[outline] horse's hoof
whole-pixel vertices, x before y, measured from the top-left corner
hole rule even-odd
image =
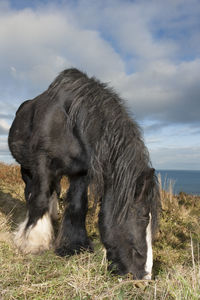
[[[55,249],[55,253],[59,256],[63,257],[66,256],[70,256],[81,253],[82,252],[86,251],[90,252],[94,252],[93,246],[92,245],[90,241],[89,243],[81,245],[70,245],[58,247]]]

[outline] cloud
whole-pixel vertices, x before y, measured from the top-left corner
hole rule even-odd
[[[78,15],[77,21],[80,26],[87,28],[93,27],[96,31],[100,31],[114,47],[117,50],[124,62],[126,72],[120,72],[118,77],[114,77],[111,82],[124,98],[128,100],[129,106],[132,111],[138,119],[155,119],[159,122],[168,124],[175,123],[199,123],[200,103],[199,99],[200,95],[199,80],[200,58],[199,60],[200,40],[199,30],[200,22],[199,16],[200,10],[200,3],[196,0],[189,2],[180,0],[163,2],[153,1],[109,1],[101,3],[94,1],[87,1],[81,0],[71,11],[71,20],[74,21]],[[195,46],[188,48],[188,44]]]
[[[0,135],[4,134],[8,134],[8,129],[9,131],[10,126],[5,120],[1,119],[0,120]]]
[[[198,82],[200,62],[198,58],[183,62],[176,60],[180,45],[178,41],[174,39],[175,33],[170,39],[170,33],[174,30],[180,35],[181,30],[178,26],[185,14],[186,16],[185,28],[196,28],[199,19],[192,22],[192,17],[196,11],[187,5],[183,6],[181,1],[171,1],[172,7],[168,4],[157,5],[155,1],[118,1],[101,2],[80,0],[75,7],[72,2],[65,2],[57,6],[52,4],[37,7],[33,9],[29,8],[17,11],[8,7],[1,15],[0,24],[0,57],[3,57],[0,75],[5,98],[8,103],[13,99],[17,104],[43,91],[61,70],[68,67],[75,66],[85,71],[90,75],[95,75],[104,81],[108,81],[128,102],[129,107],[137,119],[156,119],[160,122],[178,123],[190,122],[188,123],[199,123],[200,101],[199,103],[200,90]],[[159,38],[155,28],[165,31],[167,38]],[[198,3],[192,0],[197,6],[197,11],[200,9]],[[4,87],[9,85],[9,91]]]
[[[0,157],[4,155],[10,156],[9,153],[7,140],[7,136],[3,135],[0,134]]]
[[[7,14],[1,15],[0,24],[0,56],[5,58],[2,62],[2,70],[0,75],[4,77],[4,81],[14,81],[14,90],[18,84],[18,92],[24,85],[26,90],[32,92],[43,88],[51,82],[58,72],[65,68],[72,66],[76,66],[93,74],[109,79],[115,76],[120,72],[123,72],[123,62],[108,42],[101,38],[99,32],[90,29],[83,29],[70,22],[61,10],[56,9],[47,8],[45,11],[26,9],[17,12],[11,10]]]
[[[156,169],[168,169],[170,168],[175,169],[185,170],[183,169],[198,170],[200,169],[200,147],[172,147],[174,148],[166,147],[160,147],[162,148],[158,148],[151,151],[151,158]]]
[[[132,61],[138,65],[138,59],[146,63],[150,60],[157,59],[181,57],[187,54],[199,54],[200,43],[199,28],[200,22],[199,18],[200,8],[199,0],[184,1],[184,0],[177,1],[173,0],[166,1],[144,0],[131,1],[127,0],[122,1],[118,0],[103,1],[83,0],[79,0],[70,11],[72,21],[75,17],[79,25],[88,28],[92,27],[102,32],[112,42],[120,53],[125,55],[129,54],[132,57],[138,58]],[[188,47],[188,42],[196,47]],[[68,4],[68,10],[71,8]],[[67,3],[70,1],[64,1]]]
[[[123,78],[118,84],[121,91],[125,98],[129,100],[129,104],[133,112],[142,119],[155,119],[164,124],[189,123],[199,123],[200,121],[199,117],[200,113],[200,88],[199,81],[200,59],[197,59],[191,62],[186,62],[176,65],[169,62],[163,61],[152,62],[145,70],[130,75]]]

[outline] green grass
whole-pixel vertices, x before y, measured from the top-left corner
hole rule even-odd
[[[87,299],[115,299],[119,300],[126,299],[184,299],[193,300],[200,299],[200,214],[200,197],[188,195],[182,193],[177,196],[162,191],[162,214],[159,231],[154,246],[154,281],[133,281],[130,275],[122,277],[118,276],[112,276],[107,270],[107,262],[105,256],[105,251],[100,241],[97,226],[97,213],[93,214],[92,203],[90,203],[87,224],[89,234],[93,239],[95,249],[94,253],[84,253],[71,257],[61,258],[55,255],[52,249],[40,255],[23,255],[19,253],[12,243],[12,232],[20,221],[24,219],[26,211],[23,193],[23,186],[18,167],[0,164],[0,299],[72,299],[76,300]],[[67,186],[67,180],[62,180],[62,196]],[[62,202],[59,209],[62,215]]]

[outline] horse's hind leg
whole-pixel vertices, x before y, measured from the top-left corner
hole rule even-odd
[[[61,256],[72,255],[81,251],[85,249],[88,250],[92,250],[92,247],[88,238],[85,225],[85,221],[87,210],[88,201],[87,194],[87,188],[88,186],[87,181],[87,177],[82,175],[73,176],[69,177],[70,182],[70,186],[67,195],[67,205],[64,214],[61,226],[56,243],[56,253]]]
[[[24,222],[20,224],[18,229],[15,233],[14,237],[14,241],[19,250],[25,253],[37,253],[49,249],[53,240],[54,236],[50,213],[49,212],[49,201],[53,192],[52,188],[52,177],[50,171],[46,168],[45,161],[41,160],[36,174],[35,170],[31,182],[31,188],[29,189],[30,185],[25,192],[27,200],[27,205],[28,209],[27,216]]]

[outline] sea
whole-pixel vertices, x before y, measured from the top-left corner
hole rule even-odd
[[[173,194],[178,194],[181,192],[188,193],[186,194],[200,195],[200,171],[196,170],[156,170],[156,173],[161,175],[162,188],[167,191],[169,188],[169,184],[171,181],[172,185],[172,188]]]

